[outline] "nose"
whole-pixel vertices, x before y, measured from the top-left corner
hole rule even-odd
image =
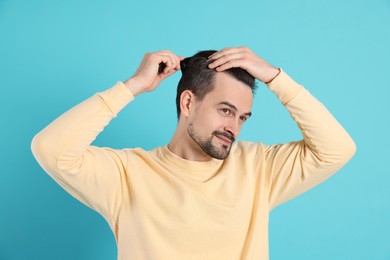
[[[224,129],[224,130],[230,134],[236,139],[238,137],[241,127],[241,126],[238,121],[234,119],[231,119],[227,121],[225,126]]]

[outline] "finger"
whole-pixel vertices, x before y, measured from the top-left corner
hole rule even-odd
[[[161,75],[162,77],[162,79],[164,79],[170,76],[176,72],[178,71],[176,70],[172,70],[167,73],[165,73]]]
[[[170,73],[171,71],[175,71],[180,69],[180,60],[178,56],[177,56],[172,52],[167,52],[166,56],[167,55],[168,55],[172,61],[172,63],[168,70],[167,69],[167,73]]]
[[[165,64],[165,69],[164,67],[163,73],[167,73],[169,71],[173,64],[172,57],[171,59],[170,55],[164,54],[159,54],[158,57],[158,63],[162,63],[161,62]]]
[[[231,68],[243,68],[243,64],[242,60],[232,60],[230,61],[225,63],[220,66],[215,68],[215,70],[219,72],[224,71]]]
[[[171,54],[172,54],[174,53],[170,50],[161,50],[159,51],[158,52],[158,53]]]
[[[175,68],[177,65],[178,61],[176,59],[176,54],[175,56],[172,52],[164,54],[170,62],[168,63],[167,64],[167,65],[164,71],[166,73],[168,73],[175,69]]]
[[[182,62],[185,58],[185,56],[178,56],[179,62],[179,70],[181,70],[181,60]]]
[[[180,70],[180,61],[184,59],[186,57],[182,56],[179,56],[175,55],[172,51],[168,50],[162,50],[155,53],[165,56],[165,58],[161,61],[159,62],[163,62],[165,64],[164,73],[170,73],[171,71]],[[166,62],[166,58],[167,58],[171,61],[170,62]]]
[[[248,48],[246,47],[232,47],[230,48],[226,48],[222,49],[219,51],[213,54],[208,57],[209,61],[211,59],[217,59],[224,55],[239,52],[244,52],[248,50]]]
[[[174,58],[175,62],[174,70],[178,70],[182,69],[180,67],[180,61],[184,59],[186,57],[182,56],[178,56],[172,53],[172,57]]]
[[[165,69],[161,72],[163,72],[169,69],[172,65],[176,65],[176,62],[170,57],[172,54],[172,52],[168,50],[163,50],[159,51],[152,53],[153,60],[159,64],[159,70],[161,66],[160,64],[162,63],[164,64],[163,68]],[[159,73],[161,73],[160,70]]]
[[[216,59],[227,53],[234,51],[234,49],[237,49],[234,47],[230,47],[232,48],[224,48],[214,53],[207,58],[210,59]]]
[[[207,66],[212,69],[220,66],[227,62],[235,60],[239,60],[245,58],[245,54],[242,52],[238,52],[240,53],[234,53],[226,54],[217,59],[216,59],[211,63]]]
[[[175,55],[176,65],[174,69],[176,70],[180,70],[180,61],[179,57]]]
[[[184,59],[184,56],[177,56],[176,54],[169,50],[162,50],[157,53],[159,53],[167,55],[170,55],[178,57],[183,57]]]

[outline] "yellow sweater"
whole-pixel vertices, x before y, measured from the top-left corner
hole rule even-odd
[[[140,148],[117,150],[90,146],[95,138],[118,112],[135,98],[120,81],[113,87],[90,98],[66,112],[35,136],[32,143],[33,154],[44,170],[70,194],[98,212],[107,220],[116,238],[118,250],[118,259],[125,260],[161,259],[170,260],[208,259],[213,260],[268,259],[268,223],[269,213],[272,208],[300,194],[326,179],[342,167],[355,153],[355,144],[347,133],[320,102],[282,71],[280,75],[268,86],[289,111],[301,130],[305,140],[281,145],[268,146],[261,143],[239,141],[233,145],[230,155],[227,159],[204,162],[189,161],[176,156],[165,146],[146,151]]]

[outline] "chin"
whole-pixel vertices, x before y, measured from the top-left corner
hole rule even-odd
[[[216,149],[215,146],[213,150],[212,148],[212,151],[209,151],[208,155],[216,159],[222,160],[227,158],[229,156],[230,152],[230,150],[231,146],[223,145],[220,149]]]

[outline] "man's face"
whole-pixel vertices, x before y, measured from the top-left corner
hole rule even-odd
[[[243,123],[250,117],[253,98],[252,91],[250,87],[223,72],[216,73],[214,89],[211,92],[207,93],[203,100],[194,102],[194,108],[191,113],[187,127],[187,132],[190,137],[201,149],[205,153],[211,157],[218,159],[225,159],[229,154],[232,144],[239,134]]]

